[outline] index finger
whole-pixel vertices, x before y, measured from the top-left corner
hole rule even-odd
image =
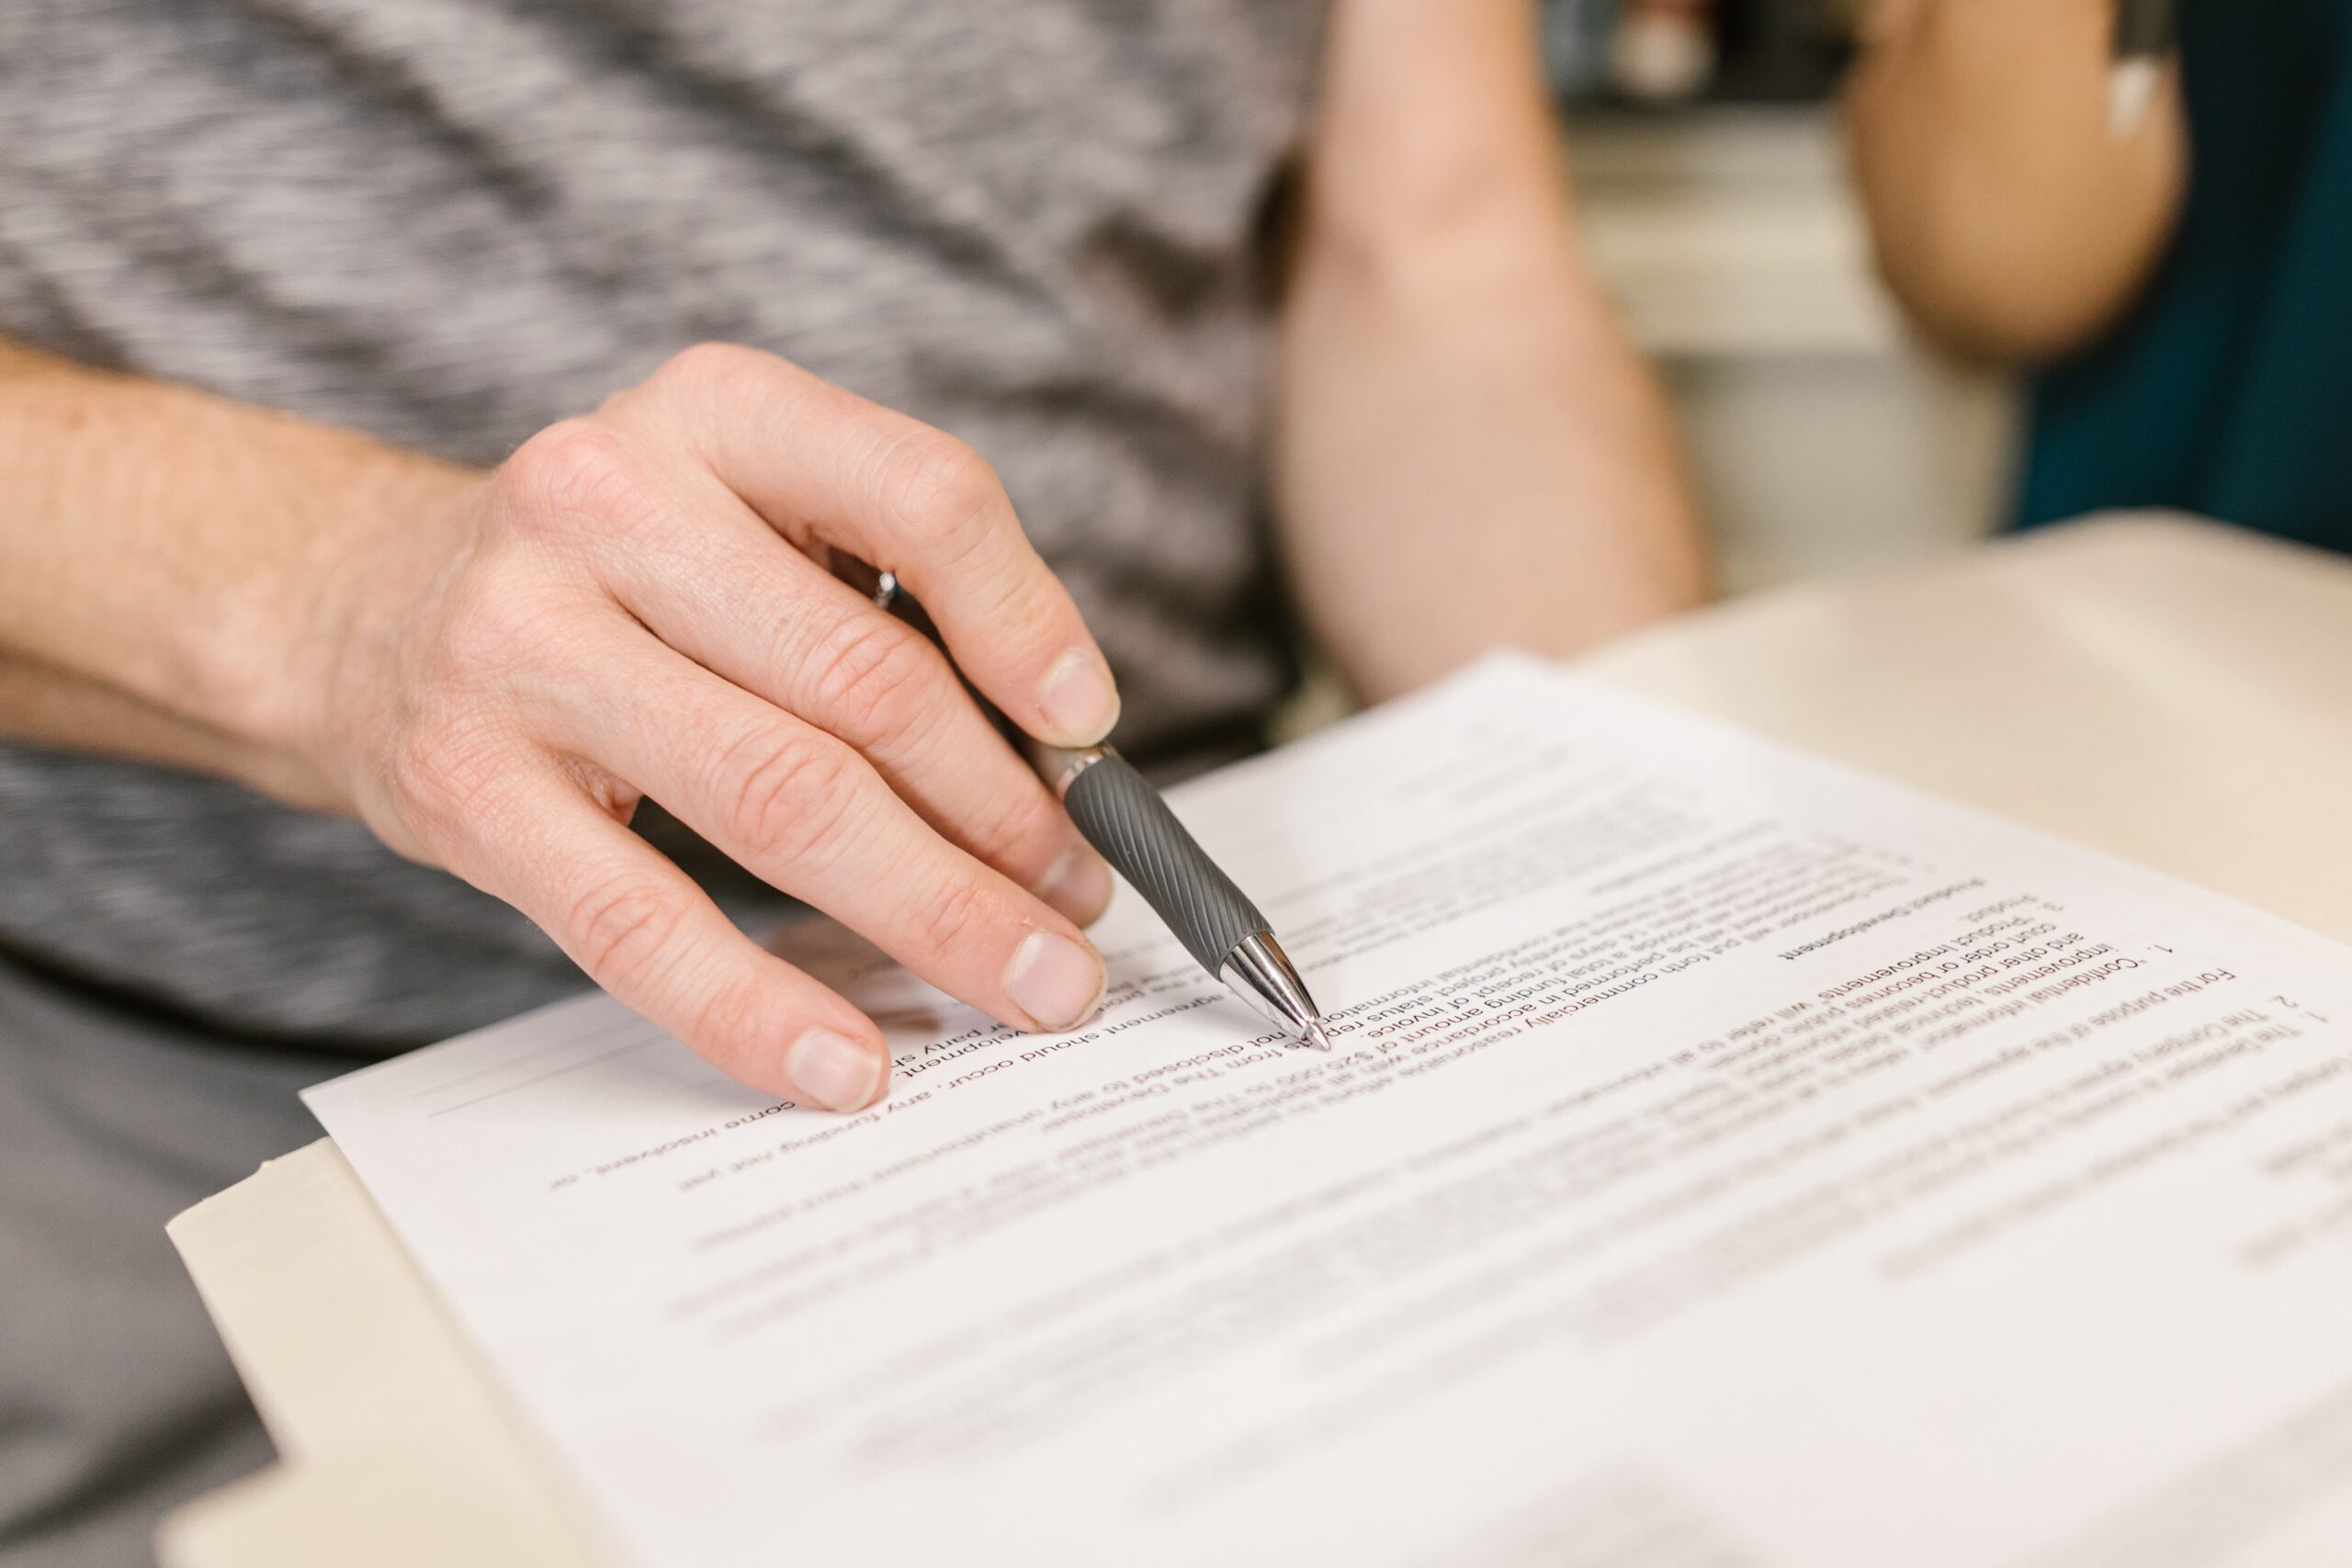
[[[688,411],[695,447],[724,484],[795,544],[835,547],[899,576],[928,611],[960,669],[979,691],[1025,732],[1052,744],[1074,748],[1102,741],[1117,719],[1119,704],[1112,672],[1067,591],[1030,544],[994,471],[969,446],[754,349],[713,345],[682,355],[664,370]]]

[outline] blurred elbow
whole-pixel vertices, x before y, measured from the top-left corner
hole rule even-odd
[[[2127,144],[2109,141],[2101,120],[2090,130],[2041,139],[2013,136],[2014,126],[1969,136],[1907,104],[1895,104],[1883,85],[1849,97],[1846,120],[1849,153],[1880,277],[1914,329],[1937,350],[1965,363],[1996,366],[2037,365],[2063,355],[2088,343],[2131,308],[2165,250],[2185,190],[2186,154],[2177,112]]]
[[[1964,231],[1919,234],[1891,245],[1883,234],[1874,236],[1875,269],[1913,331],[1939,354],[1961,364],[1991,367],[2029,367],[2056,360],[2090,341],[2129,307],[2145,274],[2142,267],[2086,276],[2076,258],[2037,253],[2028,245],[1975,238]]]

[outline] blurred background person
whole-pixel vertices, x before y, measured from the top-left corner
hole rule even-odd
[[[2335,549],[2352,548],[2352,0],[2178,0],[2178,53],[2143,107],[2109,102],[2116,0],[1878,0],[1846,104],[1851,152],[1882,275],[1919,332],[1961,359],[2028,371],[2028,426],[2013,520],[2028,526],[2116,507],[2174,507]]]
[[[860,6],[767,0],[634,0],[579,9],[462,0],[14,0],[0,10],[0,1556],[52,1563],[135,1562],[161,1507],[262,1461],[261,1435],[162,1234],[166,1218],[313,1134],[293,1091],[364,1058],[464,1031],[598,980],[747,1082],[849,1110],[882,1093],[888,1061],[869,1022],[740,934],[805,897],[1009,1024],[1064,1027],[1100,998],[1103,969],[1080,930],[1110,894],[1107,872],[957,690],[943,658],[822,571],[840,547],[904,575],[977,682],[1032,733],[1079,740],[1109,728],[1143,761],[1182,771],[1250,749],[1294,683],[1296,619],[1363,697],[1396,694],[1500,643],[1566,654],[1695,602],[1705,576],[1662,404],[1578,258],[1527,0],[1162,5],[1041,0]]]

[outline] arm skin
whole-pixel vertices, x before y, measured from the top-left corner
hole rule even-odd
[[[1317,122],[1311,135],[1281,328],[1276,489],[1283,547],[1310,626],[1362,695],[1375,701],[1426,682],[1491,648],[1512,646],[1563,656],[1701,601],[1707,588],[1702,552],[1662,397],[1581,266],[1572,234],[1555,121],[1541,81],[1532,17],[1524,0],[1341,0],[1333,16]]]
[[[401,514],[454,497],[473,476],[364,439],[154,382],[101,373],[0,340],[0,733],[60,748],[111,753],[237,778],[298,806],[351,809],[343,791],[296,739],[295,648],[318,615],[328,567],[342,548],[395,526]]]
[[[1963,359],[1998,364],[2048,360],[2086,342],[2132,301],[2159,257],[2177,220],[2187,178],[2186,130],[2176,78],[2169,72],[2139,128],[2120,140],[2108,125],[2108,78],[2116,0],[1881,0],[1845,99],[1849,151],[1883,277],[1915,324],[1933,344]]]
[[[222,773],[302,806],[358,815],[398,852],[447,868],[530,914],[596,981],[747,1083],[801,1103],[854,1111],[884,1092],[889,1057],[871,1020],[740,933],[685,875],[621,824],[650,795],[753,872],[839,917],[945,989],[1019,1028],[1067,1029],[1093,1010],[1102,963],[1079,930],[1110,897],[1111,877],[1055,801],[972,704],[939,650],[835,580],[818,563],[834,547],[900,574],[922,598],[967,675],[1035,736],[1084,745],[1111,728],[1117,694],[1073,604],[1023,538],[995,476],[962,445],[749,348],[704,344],[589,414],[548,427],[492,473],[456,468],[353,434],[0,344],[0,733]]]

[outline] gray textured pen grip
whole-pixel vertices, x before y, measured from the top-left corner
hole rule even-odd
[[[1202,966],[1215,974],[1242,939],[1269,928],[1248,897],[1214,863],[1158,794],[1125,759],[1113,752],[1086,767],[1069,783],[1063,802],[1083,836],[1138,890]]]

